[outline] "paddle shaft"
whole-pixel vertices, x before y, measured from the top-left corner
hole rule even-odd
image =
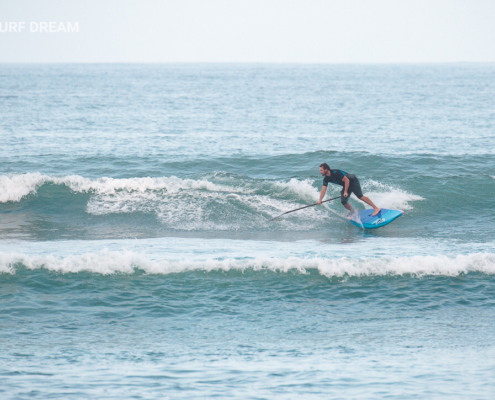
[[[309,205],[305,206],[292,210],[286,212],[274,218],[272,218],[272,220],[276,219],[286,214],[290,213],[303,209],[314,206],[319,204],[320,203],[316,203]],[[322,201],[320,204],[340,198],[342,196],[338,196],[336,197]]]

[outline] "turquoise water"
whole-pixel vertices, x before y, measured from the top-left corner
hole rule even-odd
[[[487,64],[377,66],[205,65],[6,65],[0,65],[0,309],[0,397],[5,398],[343,398],[492,398],[495,394],[495,235],[495,65]],[[270,219],[288,210],[317,202],[322,180],[317,168],[322,161],[359,176],[365,194],[381,207],[405,210],[405,215],[384,228],[366,232],[344,221],[344,209],[338,202],[293,213],[275,221]],[[340,188],[330,186],[328,196],[337,196]],[[353,197],[350,202],[360,210],[365,205]]]

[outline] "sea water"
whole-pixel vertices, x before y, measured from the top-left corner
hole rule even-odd
[[[492,399],[495,392],[495,64],[411,65],[1,65],[0,70],[0,397],[21,399],[222,398],[447,398]],[[358,176],[365,194],[380,207],[404,210],[404,216],[381,229],[365,231],[348,223],[339,201],[302,210],[272,221],[277,214],[317,202],[322,181],[318,166],[323,162]],[[339,186],[329,186],[328,197],[339,196]],[[361,210],[366,206],[352,196],[349,203]]]

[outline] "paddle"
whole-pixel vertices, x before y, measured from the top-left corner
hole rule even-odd
[[[286,214],[303,209],[317,205],[318,205],[318,203],[314,203],[316,204],[313,204],[302,207],[292,210],[286,212],[276,217],[271,219],[270,221],[272,221]],[[339,194],[339,196],[329,199],[322,201],[322,203],[334,200],[339,198],[341,197]]]

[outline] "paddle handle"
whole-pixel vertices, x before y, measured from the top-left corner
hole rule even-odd
[[[314,206],[319,204],[320,203],[316,203],[309,205],[305,206],[292,210],[286,212],[276,217],[271,219],[272,220],[276,219],[286,214],[290,213],[303,209]],[[320,204],[337,199],[341,197],[342,196],[338,196],[336,197],[322,201]]]

